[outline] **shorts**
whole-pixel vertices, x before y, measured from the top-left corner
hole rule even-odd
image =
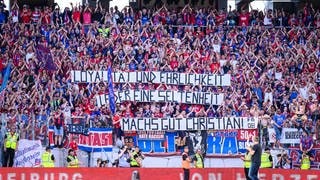
[[[63,136],[63,127],[61,127],[58,129],[55,125],[54,127],[54,134],[57,136]]]

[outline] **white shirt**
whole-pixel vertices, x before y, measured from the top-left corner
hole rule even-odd
[[[273,96],[272,92],[265,92],[264,101],[265,102],[267,102],[268,98],[269,100],[272,105],[273,100]]]
[[[299,92],[302,97],[302,98],[307,99],[308,99],[308,93],[309,95],[307,86],[304,87],[300,88],[299,87]]]
[[[220,67],[224,66],[226,64],[227,60],[220,60]]]
[[[272,25],[271,18],[268,18],[266,15],[264,18],[264,25]]]
[[[221,45],[219,44],[213,44],[212,46],[214,50],[214,52],[220,53]]]
[[[34,54],[33,53],[29,53],[29,51],[26,55],[26,62],[29,63],[29,59],[32,58]]]
[[[280,80],[282,79],[282,72],[275,72],[275,79]]]

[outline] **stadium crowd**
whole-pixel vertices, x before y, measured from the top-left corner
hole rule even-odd
[[[62,127],[73,119],[79,120],[86,116],[86,123],[99,127],[119,127],[119,122],[114,123],[108,106],[96,107],[94,95],[108,92],[107,84],[103,82],[95,84],[89,83],[76,84],[71,82],[70,70],[106,70],[110,64],[113,71],[164,71],[171,72],[232,74],[232,87],[181,86],[158,84],[114,84],[115,91],[126,89],[167,89],[189,91],[208,91],[216,93],[224,93],[225,99],[221,106],[210,106],[169,103],[149,103],[127,102],[117,105],[117,115],[124,117],[202,117],[251,116],[260,118],[265,143],[269,146],[267,127],[274,127],[278,141],[273,145],[281,147],[279,140],[282,127],[293,127],[301,129],[311,138],[305,143],[319,143],[320,133],[320,92],[320,14],[319,9],[314,9],[310,3],[298,12],[291,14],[282,10],[249,11],[241,10],[219,11],[213,8],[193,8],[188,5],[180,9],[169,9],[165,6],[155,9],[142,9],[136,11],[129,7],[120,10],[116,7],[104,10],[99,3],[95,8],[84,5],[72,5],[72,8],[60,9],[58,5],[51,7],[38,7],[31,9],[27,6],[19,7],[15,3],[9,12],[0,7],[0,61],[1,81],[5,81],[4,76],[6,67],[11,66],[11,73],[7,85],[0,95],[1,113],[7,114],[6,121],[8,127],[17,125],[20,132],[20,138],[44,140],[48,131],[48,125],[54,125],[56,134],[63,136]],[[54,64],[49,65],[43,60],[37,58],[37,47],[38,43],[50,49]],[[55,145],[61,145],[61,139],[56,139]]]

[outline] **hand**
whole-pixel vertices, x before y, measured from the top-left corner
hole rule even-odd
[[[308,149],[304,152],[307,153],[311,150],[309,149]]]

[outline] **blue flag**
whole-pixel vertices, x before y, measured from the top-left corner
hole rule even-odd
[[[11,73],[11,63],[9,63],[6,68],[4,72],[4,75],[2,84],[0,88],[0,92],[5,89],[8,83],[9,78]]]
[[[116,110],[115,98],[113,86],[112,75],[112,70],[110,66],[108,68],[108,82],[109,98],[109,106],[112,113],[113,114],[115,114]]]

